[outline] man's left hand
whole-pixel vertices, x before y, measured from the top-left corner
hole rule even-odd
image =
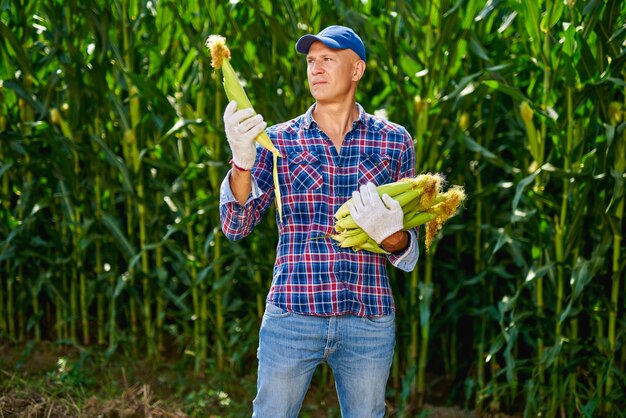
[[[376,187],[373,182],[368,182],[360,187],[358,191],[354,191],[352,196],[353,200],[347,204],[351,215],[358,226],[379,244],[386,238],[395,233],[403,229],[403,212],[399,203],[388,195],[383,193],[382,199],[378,193]]]

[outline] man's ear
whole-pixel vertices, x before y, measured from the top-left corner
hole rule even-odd
[[[353,65],[353,70],[352,81],[359,81],[362,77],[364,73],[366,67],[366,63],[362,60],[357,60]]]

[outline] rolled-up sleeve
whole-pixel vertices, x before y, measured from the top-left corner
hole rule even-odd
[[[256,178],[252,176],[252,190],[248,199],[244,205],[239,204],[235,198],[230,185],[230,178],[232,170],[228,172],[220,186],[220,205],[219,205],[222,230],[226,237],[232,240],[236,240],[244,237],[250,233],[255,225],[259,223],[271,200],[270,193],[262,190],[258,185]]]
[[[391,254],[387,257],[393,266],[407,272],[412,271],[415,267],[419,258],[418,231],[417,229],[412,229],[407,231],[410,236],[409,241],[409,245],[403,252],[396,254]]]

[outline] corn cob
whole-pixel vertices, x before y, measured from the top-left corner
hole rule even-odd
[[[463,188],[455,185],[445,192],[441,191],[444,180],[443,176],[438,174],[423,174],[413,178],[402,179],[396,182],[376,187],[379,195],[388,194],[399,202],[404,213],[403,224],[403,231],[425,225],[426,232],[425,243],[426,251],[429,252],[434,237],[448,219],[453,216],[465,197]],[[345,202],[335,213],[336,220],[334,228],[337,233],[330,236],[343,248],[351,248],[355,251],[366,250],[371,252],[385,254],[390,254],[374,241],[356,224],[349,212],[348,206]]]
[[[225,38],[219,35],[210,35],[206,41],[206,45],[210,51],[212,60],[211,65],[216,69],[221,69],[223,77],[223,86],[229,101],[236,100],[239,110],[249,108],[253,108],[230,62],[231,55],[230,51],[225,42]],[[273,153],[273,177],[275,189],[276,203],[280,220],[282,221],[282,209],[277,167],[277,158],[282,156],[277,148],[275,147],[266,133],[262,132],[255,139],[261,146]]]
[[[431,246],[432,240],[436,234],[447,220],[454,215],[458,207],[465,199],[466,195],[462,187],[454,185],[451,189],[444,193],[444,199],[439,203],[431,207],[428,212],[438,215],[435,218],[426,223],[425,230],[426,230],[425,245],[428,251]]]
[[[406,214],[403,220],[403,228],[406,230],[414,228],[424,224],[432,220],[438,216],[434,213],[424,212],[411,212]]]
[[[340,244],[341,248],[349,248],[361,245],[367,242],[370,237],[363,231],[359,229],[361,231],[355,234],[344,237],[344,238]]]
[[[353,228],[358,228],[358,223],[357,225],[350,214],[348,214],[348,215],[336,221],[335,226],[335,230],[338,232],[342,232],[343,230],[347,230]]]
[[[403,208],[403,212],[407,213],[413,211],[416,207],[425,208],[429,207],[440,191],[443,181],[443,177],[439,174],[423,174],[413,178],[405,178],[392,183],[377,186],[377,191],[380,196],[387,194],[398,201]],[[338,233],[345,229],[358,227],[352,218],[349,211],[349,203],[354,199],[350,198],[343,204],[339,208],[335,213],[336,222],[335,227]]]
[[[405,210],[405,208],[408,208],[414,205],[414,202],[419,200],[422,195],[422,189],[411,189],[406,192],[396,196],[394,198],[400,205],[403,209],[403,213]]]
[[[408,178],[406,179],[402,179],[396,182],[392,183],[385,184],[377,187],[377,190],[381,198],[383,194],[387,194],[391,197],[395,198],[397,196],[414,188],[415,186],[415,182]],[[334,217],[338,220],[350,215],[348,203],[352,201],[352,198],[350,198],[337,210]]]
[[[219,35],[211,35],[206,42],[211,54],[212,61],[211,65],[216,69],[221,69],[223,76],[223,83],[224,89],[229,100],[236,100],[239,110],[249,108],[253,108],[230,62],[231,54],[229,49],[225,43],[225,38]],[[279,151],[273,144],[265,132],[263,132],[257,136],[256,141],[275,155],[282,157]]]
[[[376,243],[373,239],[369,238],[366,242],[352,248],[356,251],[364,250],[376,253],[383,254],[390,254],[389,252],[383,249],[380,245]]]

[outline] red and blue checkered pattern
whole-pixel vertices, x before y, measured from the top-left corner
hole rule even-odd
[[[268,128],[267,133],[284,158],[279,158],[277,167],[282,203],[282,222],[277,218],[279,238],[272,282],[267,301],[289,311],[305,314],[326,316],[352,313],[359,316],[388,315],[394,311],[394,303],[387,272],[387,260],[400,267],[403,257],[412,250],[415,255],[417,231],[411,234],[411,246],[401,254],[387,256],[364,251],[340,248],[329,235],[334,233],[334,213],[360,185],[370,181],[380,185],[415,176],[415,156],[412,138],[404,127],[366,113],[358,103],[359,116],[344,140],[339,153],[327,135],[319,129],[312,116],[314,105],[304,114],[292,120]],[[229,239],[236,240],[249,234],[275,199],[272,154],[265,149],[259,148],[255,165],[252,171],[258,193],[243,206],[230,199],[226,199],[222,190],[220,209],[223,231]],[[410,264],[411,270],[418,259],[416,255]]]

